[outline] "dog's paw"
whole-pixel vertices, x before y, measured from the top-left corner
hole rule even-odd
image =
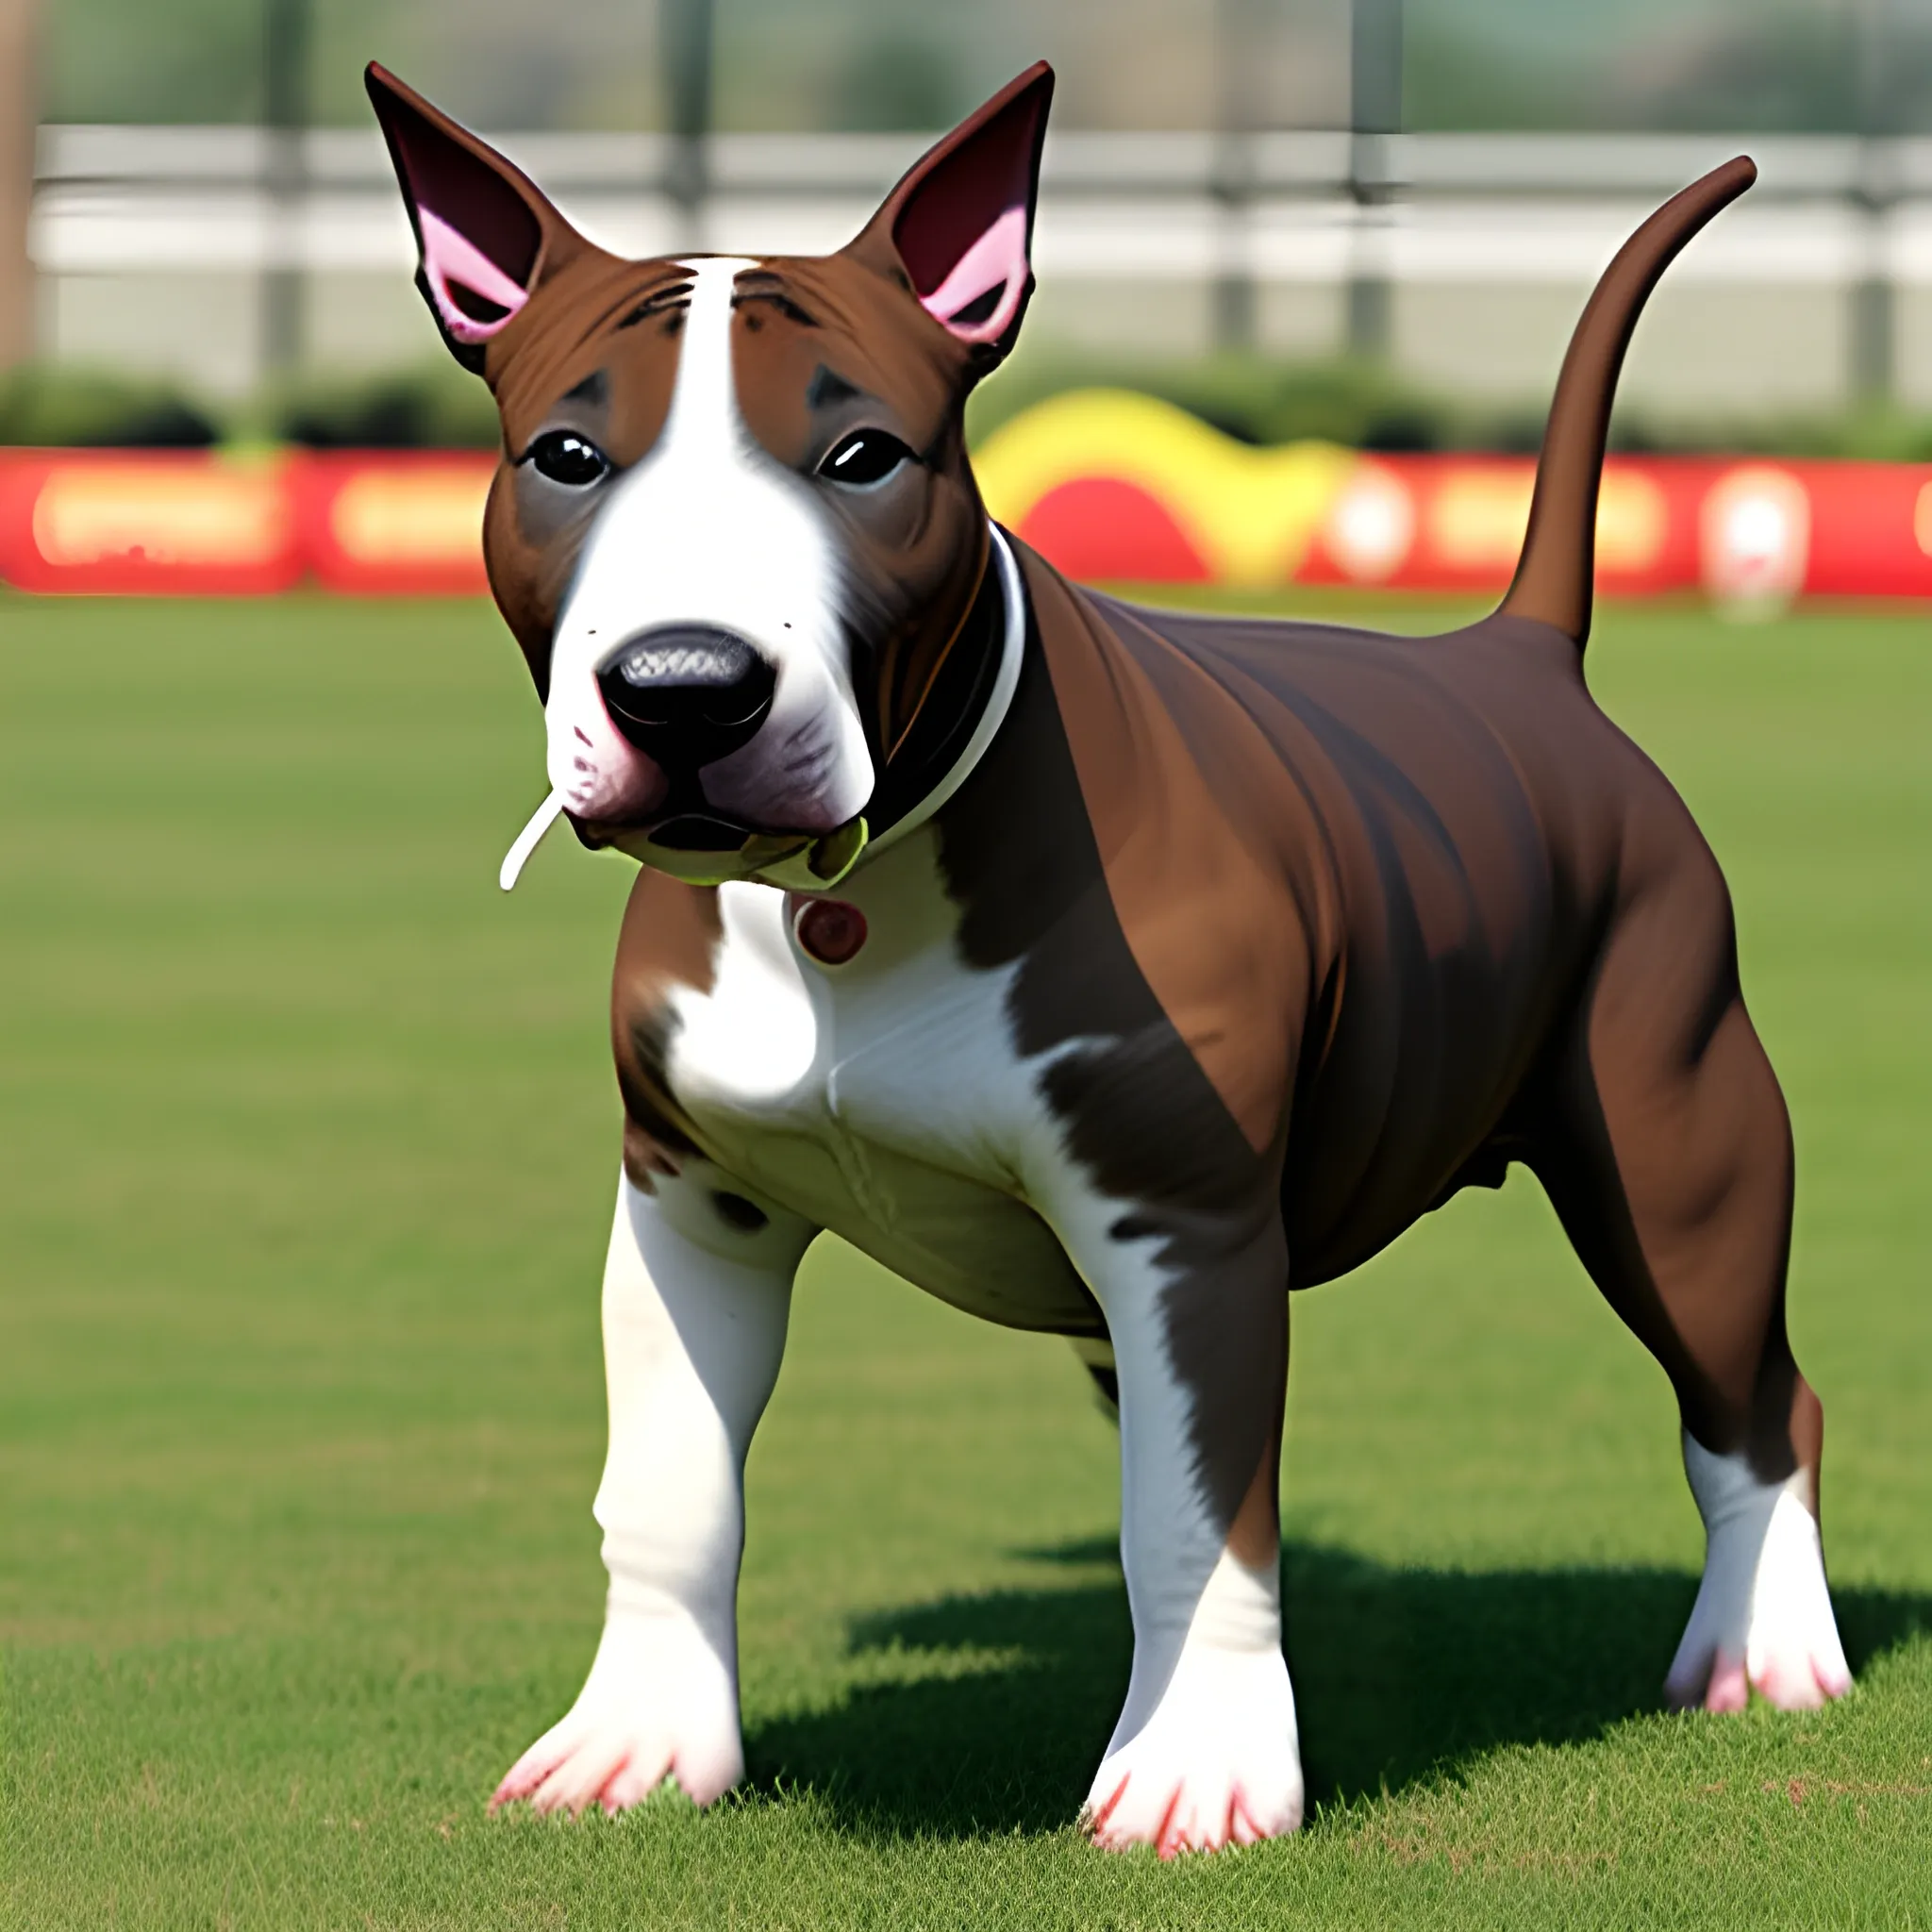
[[[1666,1680],[1666,1695],[1674,1707],[1731,1711],[1744,1709],[1752,1688],[1780,1709],[1812,1709],[1848,1690],[1852,1679],[1832,1612],[1816,1520],[1797,1498],[1787,1491],[1768,1491],[1762,1507],[1740,1508],[1723,1518],[1710,1532],[1705,1573],[1689,1624]]]
[[[537,1811],[579,1813],[593,1804],[613,1814],[642,1800],[670,1777],[695,1804],[708,1804],[742,1776],[743,1759],[735,1685],[730,1669],[695,1626],[683,1619],[611,1617],[589,1676],[572,1709],[518,1758],[489,1802],[491,1809],[524,1799]]]
[[[1185,1651],[1156,1709],[1134,1736],[1115,1742],[1100,1767],[1081,1819],[1092,1841],[1110,1850],[1149,1843],[1166,1859],[1185,1851],[1211,1851],[1291,1832],[1303,1822],[1304,1790],[1294,1707],[1286,1664],[1280,1653],[1240,1653],[1196,1647]]]

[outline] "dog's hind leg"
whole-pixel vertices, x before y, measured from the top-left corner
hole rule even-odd
[[[1740,1709],[1753,1686],[1781,1707],[1808,1707],[1846,1690],[1850,1680],[1826,1587],[1818,1519],[1823,1407],[1796,1367],[1785,1330],[1785,1285],[1792,1207],[1792,1145],[1784,1099],[1740,995],[1729,898],[1711,856],[1692,832],[1672,859],[1630,879],[1557,1071],[1550,1124],[1534,1163],[1579,1256],[1613,1307],[1670,1374],[1680,1407],[1686,1470],[1707,1532],[1704,1581],[1665,1687],[1674,1705]]]

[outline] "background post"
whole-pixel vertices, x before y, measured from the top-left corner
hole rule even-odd
[[[305,138],[310,116],[309,59],[312,36],[311,0],[264,0],[263,27],[262,112],[269,234],[261,287],[261,353],[266,374],[282,376],[300,366],[305,355],[305,276],[302,261],[301,220],[307,186]]]
[[[1391,290],[1371,229],[1376,225],[1371,210],[1386,205],[1389,195],[1386,138],[1399,130],[1402,123],[1402,0],[1351,0],[1349,191],[1357,208],[1355,259],[1346,292],[1346,345],[1353,355],[1384,357],[1391,344]]]
[[[1896,384],[1896,302],[1889,250],[1890,219],[1898,187],[1893,140],[1897,132],[1893,105],[1896,92],[1890,75],[1893,52],[1890,0],[1859,0],[1856,19],[1857,95],[1859,140],[1858,177],[1853,199],[1858,212],[1864,266],[1850,288],[1849,379],[1854,402],[1881,403],[1890,400]]]
[[[703,210],[708,185],[708,144],[713,110],[714,0],[664,0],[660,27],[660,52],[671,142],[663,187],[677,217],[679,246],[694,247],[702,244]]]
[[[1239,352],[1254,348],[1257,335],[1257,299],[1253,269],[1253,204],[1256,185],[1253,134],[1257,125],[1258,25],[1256,0],[1216,0],[1216,138],[1210,191],[1218,207],[1221,261],[1212,291],[1212,341],[1216,350]]]
[[[27,244],[33,198],[38,108],[36,52],[38,0],[0,0],[0,370],[29,358],[35,350],[35,272]]]

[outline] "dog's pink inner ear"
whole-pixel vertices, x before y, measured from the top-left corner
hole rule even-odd
[[[424,267],[433,299],[450,333],[463,342],[482,341],[496,333],[527,301],[529,291],[474,243],[429,208],[419,208]]]
[[[1045,107],[1038,90],[1029,90],[937,161],[910,191],[893,221],[892,240],[924,307],[956,337],[972,343],[997,342],[1006,333],[1025,296],[1030,273],[1029,238],[1041,124]]]
[[[397,143],[416,213],[425,283],[444,326],[455,341],[470,345],[486,341],[502,328],[528,300],[544,238],[538,217],[515,189],[486,162],[426,124],[398,116]]]
[[[937,288],[921,293],[922,305],[958,337],[973,342],[996,341],[1007,331],[1025,290],[1028,274],[1026,208],[1023,206],[1008,207],[966,250]]]

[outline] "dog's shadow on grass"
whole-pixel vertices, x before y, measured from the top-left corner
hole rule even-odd
[[[1283,1555],[1288,1639],[1311,1804],[1396,1790],[1503,1744],[1587,1740],[1621,1718],[1661,1708],[1661,1679],[1695,1595],[1695,1577],[1676,1571],[1587,1569],[1480,1573],[1393,1569],[1335,1548],[1291,1543]],[[861,1621],[853,1631],[854,1657],[884,1680],[857,1688],[834,1709],[761,1725],[747,1740],[754,1784],[767,1790],[811,1786],[845,1824],[899,1836],[959,1836],[1062,1826],[1074,1818],[1107,1740],[1127,1680],[1130,1626],[1111,1545],[1094,1541],[1037,1553],[1053,1567],[1107,1571],[1093,1581],[939,1601]],[[1932,1597],[1871,1590],[1835,1591],[1841,1629],[1854,1668],[1932,1623]]]

